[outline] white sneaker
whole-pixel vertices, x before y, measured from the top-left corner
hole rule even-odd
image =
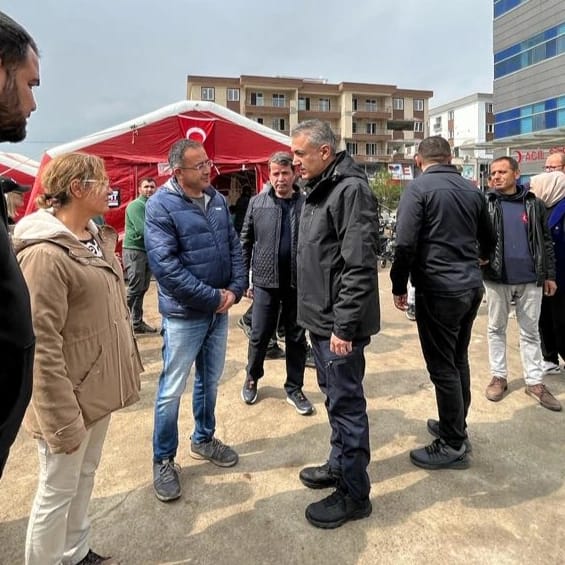
[[[547,375],[555,374],[559,374],[560,373],[560,369],[559,365],[551,362],[545,361],[544,362],[544,373]]]

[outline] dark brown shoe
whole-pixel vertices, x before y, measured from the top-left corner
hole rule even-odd
[[[531,386],[526,386],[525,393],[533,398],[540,403],[543,407],[553,411],[561,411],[562,407],[560,403],[549,391],[543,383]]]
[[[486,398],[491,401],[496,402],[500,401],[503,397],[506,390],[507,392],[507,380],[503,378],[497,377],[493,377],[486,389]]]

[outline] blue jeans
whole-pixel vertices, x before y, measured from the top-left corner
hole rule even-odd
[[[163,370],[160,376],[155,406],[153,445],[154,461],[176,457],[178,442],[178,415],[181,396],[184,392],[191,367],[196,361],[192,403],[195,426],[191,441],[196,443],[211,440],[215,432],[215,410],[218,383],[224,368],[228,328],[228,313],[211,315],[198,319],[164,318],[162,330],[163,342]]]

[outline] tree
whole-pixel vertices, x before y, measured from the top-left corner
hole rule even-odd
[[[391,174],[386,170],[379,170],[370,182],[371,189],[377,198],[381,207],[391,210],[395,210],[397,208],[401,193],[402,193],[402,183],[399,181],[394,181]]]

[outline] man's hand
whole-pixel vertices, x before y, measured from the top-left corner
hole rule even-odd
[[[332,333],[330,339],[330,351],[335,354],[339,356],[344,356],[349,354],[352,350],[352,342],[340,339],[336,335]]]
[[[544,282],[544,295],[550,297],[555,295],[557,289],[557,285],[555,281],[551,280],[547,280],[545,281]]]
[[[253,288],[248,288],[245,292],[244,294],[247,298],[252,299],[253,299],[254,296],[253,292]]]
[[[216,311],[218,313],[224,313],[228,311],[235,302],[236,298],[234,293],[229,290],[222,289],[220,290],[222,298],[220,304],[220,305]]]
[[[407,293],[402,295],[393,295],[393,299],[395,307],[400,310],[403,311],[407,311],[408,307],[408,297]]]

